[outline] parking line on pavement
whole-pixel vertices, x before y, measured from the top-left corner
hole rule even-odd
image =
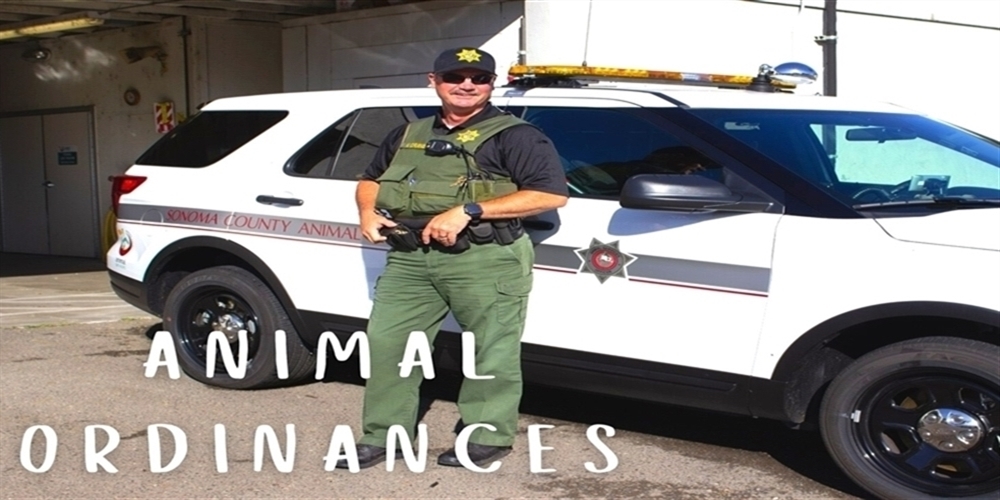
[[[0,313],[0,317],[5,317],[32,314],[39,314],[53,312],[74,312],[120,308],[132,308],[132,306],[125,304],[121,304],[110,306],[88,307],[52,308],[40,308],[30,311],[10,313]]]
[[[60,299],[71,297],[89,297],[87,296],[116,298],[117,296],[112,292],[101,292],[99,293],[72,294],[41,296],[14,297],[12,298],[0,298],[0,302],[9,301],[26,301],[37,300]]]

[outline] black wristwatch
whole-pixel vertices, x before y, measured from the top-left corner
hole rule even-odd
[[[483,210],[481,206],[477,203],[468,203],[463,206],[464,213],[471,217],[471,223],[479,223],[483,214]]]

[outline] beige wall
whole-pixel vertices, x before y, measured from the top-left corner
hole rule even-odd
[[[230,22],[195,18],[171,18],[157,24],[42,41],[41,46],[51,50],[50,59],[39,63],[25,62],[20,55],[33,45],[25,43],[0,47],[0,113],[92,106],[94,110],[99,206],[102,211],[110,207],[110,183],[107,176],[122,173],[150,145],[161,136],[156,130],[153,107],[154,102],[173,101],[179,120],[196,111],[199,104],[221,97],[281,91],[281,27],[276,24]],[[151,57],[130,64],[121,52],[127,47],[160,46],[167,55],[163,64]],[[137,89],[142,99],[137,105],[129,106],[122,97],[129,87]],[[187,42],[187,59],[182,31],[186,27],[190,33]]]
[[[350,12],[284,22],[283,34],[284,91],[295,91],[357,88],[363,84],[384,87],[426,86],[426,76],[435,58],[442,50],[459,46],[481,47],[495,56],[501,81],[506,78],[506,70],[518,58],[520,20],[524,10],[523,0],[473,0],[462,2],[441,0]]]
[[[190,60],[189,87],[192,112],[196,111],[198,105],[223,97],[282,92],[282,47],[281,28],[279,24],[225,21],[212,18],[189,18],[190,37],[188,41]]]
[[[144,148],[160,137],[155,128],[153,102],[172,101],[182,110],[185,98],[183,42],[180,36],[181,22],[178,18],[155,25],[43,41],[40,45],[52,51],[49,59],[39,63],[26,62],[19,56],[32,45],[18,44],[0,48],[0,113],[86,106],[93,106],[94,112],[99,206],[102,211],[110,205],[108,176],[124,171]],[[129,64],[120,51],[126,47],[160,46],[167,55],[163,64],[152,57]],[[122,97],[130,86],[140,92],[141,100],[136,106],[129,106]]]

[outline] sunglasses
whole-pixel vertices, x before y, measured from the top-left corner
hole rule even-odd
[[[481,73],[468,77],[458,73],[449,72],[447,73],[439,74],[438,76],[443,82],[451,84],[458,84],[462,83],[467,79],[471,80],[472,83],[476,85],[482,85],[490,83],[493,81],[494,75],[486,73]]]

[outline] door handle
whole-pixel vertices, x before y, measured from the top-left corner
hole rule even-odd
[[[295,198],[285,198],[266,195],[259,195],[256,199],[258,203],[274,205],[300,206],[304,204],[304,200]]]
[[[522,225],[525,229],[544,230],[550,230],[555,227],[554,223],[548,221],[540,220],[522,220]]]
[[[51,188],[55,187],[55,184],[51,181],[50,181],[47,180],[42,183],[42,186],[47,188]]]

